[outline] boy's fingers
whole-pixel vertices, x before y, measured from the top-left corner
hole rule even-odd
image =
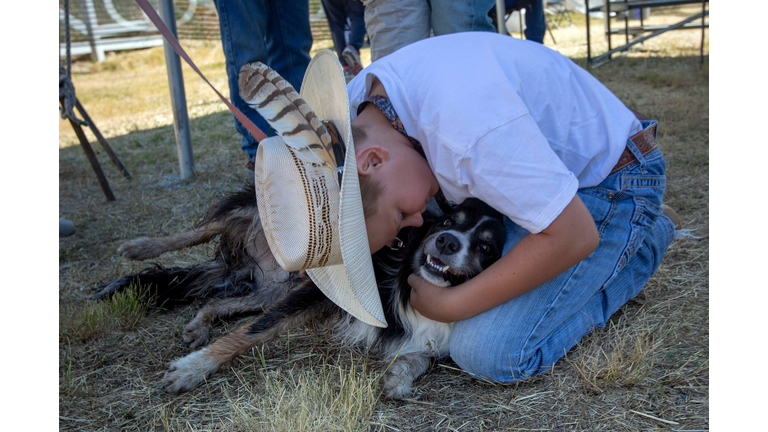
[[[410,286],[417,289],[424,281],[422,277],[415,274],[411,274],[408,278],[407,281]]]
[[[445,314],[446,305],[444,301],[446,298],[443,291],[445,288],[432,284],[423,278],[415,274],[411,274],[407,281],[412,288],[410,298],[411,306],[425,317],[436,321],[447,322],[451,321],[450,317]]]
[[[419,303],[419,299],[418,288],[422,286],[424,279],[416,274],[412,274],[408,277],[407,282],[412,288],[410,296],[411,298],[411,306],[417,307]]]

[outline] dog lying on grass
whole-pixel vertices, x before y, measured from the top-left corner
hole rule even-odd
[[[283,271],[272,257],[261,229],[253,186],[246,185],[242,190],[225,198],[211,208],[202,222],[186,232],[163,238],[142,238],[126,242],[117,252],[127,258],[140,260],[155,257],[165,252],[204,243],[219,235],[219,243],[214,260],[187,268],[152,268],[108,282],[99,287],[96,298],[104,298],[132,284],[148,285],[157,302],[202,298],[210,299],[183,329],[183,342],[193,349],[207,343],[211,323],[215,320],[242,313],[260,313],[256,318],[204,348],[172,362],[163,380],[167,392],[175,394],[191,390],[227,363],[254,346],[265,343],[291,328],[317,320],[329,324],[335,337],[342,338],[348,344],[362,344],[391,364],[383,378],[384,394],[391,398],[401,398],[411,394],[413,381],[427,371],[431,359],[448,356],[450,335],[453,324],[433,321],[422,316],[410,306],[410,287],[406,280],[411,273],[417,273],[432,283],[443,286],[457,285],[476,275],[500,258],[505,238],[502,215],[479,200],[469,199],[437,216],[425,212],[423,227],[405,229],[399,233],[404,245],[397,250],[385,248],[373,255],[374,269],[388,327],[378,328],[359,321],[328,300],[309,278]]]

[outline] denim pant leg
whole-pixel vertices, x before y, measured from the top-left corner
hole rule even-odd
[[[658,267],[665,251],[674,238],[674,224],[660,209],[665,187],[664,160],[659,150],[655,150],[639,161],[611,175],[597,187],[579,189],[578,194],[594,218],[600,237],[599,246],[590,256],[562,274],[533,290],[481,314],[455,324],[450,343],[451,358],[464,370],[491,379],[504,382],[518,381],[547,370],[585,335],[597,326],[603,326],[614,312],[639,292]],[[507,220],[510,237],[505,249],[510,249],[528,232]]]
[[[348,0],[322,0],[322,5],[325,12],[329,28],[334,45],[335,50],[340,61],[344,65],[346,65],[342,57],[342,52],[346,46],[346,40],[344,32],[347,20],[347,15],[344,2]]]
[[[219,18],[221,36],[232,103],[269,136],[275,135],[274,131],[263,118],[240,98],[238,82],[240,68],[249,62],[260,61],[272,67],[298,90],[310,59],[309,52],[312,42],[311,30],[309,24],[309,7],[307,1],[291,0],[214,0]],[[258,143],[235,117],[236,130],[242,135],[242,147],[252,161],[255,157]]]
[[[364,17],[365,8],[360,0],[322,0],[322,4],[325,11],[336,53],[342,65],[348,66],[342,56],[342,52],[348,44],[353,46],[359,51],[364,42],[366,31]],[[349,19],[350,30],[348,42],[345,36],[345,27]]]
[[[364,16],[365,8],[360,0],[345,0],[347,8],[347,14],[350,24],[349,44],[355,47],[359,51],[365,40],[366,32]]]
[[[530,6],[526,8],[526,17],[525,15],[526,28],[524,32],[526,39],[543,44],[546,28],[545,15],[544,13],[543,0],[534,0]]]
[[[496,32],[496,27],[487,13],[495,6],[495,0],[431,0],[431,26],[435,36],[460,32],[475,31],[481,31]]]
[[[309,54],[312,47],[313,40],[309,17],[309,3],[305,0],[270,0],[268,10],[266,44],[268,55],[268,65],[277,72],[292,85],[299,92],[308,65],[311,59]]]
[[[365,7],[364,19],[371,46],[371,60],[375,61],[409,44],[428,37],[430,32],[430,23],[429,6],[426,0],[363,0]]]

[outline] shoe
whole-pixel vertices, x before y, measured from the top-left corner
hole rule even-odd
[[[670,207],[664,204],[662,207],[665,214],[666,215],[670,218],[675,225],[675,230],[681,230],[682,228],[681,220],[680,218],[674,210]]]
[[[74,234],[76,230],[74,225],[72,221],[66,219],[60,218],[59,223],[60,232],[59,234],[60,238],[70,236]]]
[[[344,76],[347,82],[353,78],[354,76],[350,73],[349,68],[348,66],[343,66],[343,70]]]
[[[359,56],[359,52],[353,45],[348,45],[342,52],[342,57],[345,62],[349,67],[351,73],[354,77],[362,71],[363,67]]]
[[[248,163],[246,164],[244,172],[245,180],[247,181],[254,182],[255,180],[255,173],[254,171],[255,167],[255,163],[249,159]]]

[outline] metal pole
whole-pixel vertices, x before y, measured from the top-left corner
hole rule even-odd
[[[606,35],[608,47],[608,52],[610,53],[612,49],[611,40],[611,19],[610,0],[604,0],[604,11],[605,17]],[[609,58],[611,58],[610,56],[609,54]]]
[[[130,173],[116,154],[103,136],[80,102],[76,99],[75,107],[83,117],[84,121],[87,122],[89,127],[110,158],[116,166],[123,174],[126,179],[132,179],[132,175]]]
[[[504,0],[496,0],[497,29],[498,33],[506,35],[507,33],[506,29],[504,24],[505,10]]]
[[[589,0],[585,0],[585,16],[586,20],[587,38],[587,66],[590,67],[592,62],[591,55],[590,31],[590,11]]]
[[[705,13],[706,9],[705,4],[706,6],[706,0],[702,0],[702,15],[701,22],[702,20],[701,31],[701,36],[700,59],[700,68],[703,67],[703,61],[704,63],[703,56],[704,52],[703,48],[704,44],[705,20]]]
[[[95,29],[98,25],[95,8],[93,0],[81,0],[81,7],[83,11],[84,18],[83,20],[86,26],[87,34],[91,50],[91,60],[101,63],[105,60],[104,52],[98,48],[97,40],[100,39],[100,36],[96,36],[94,32]]]
[[[108,201],[115,201],[116,199],[104,174],[96,155],[79,123],[72,118],[68,118],[69,121],[74,130],[89,161],[96,175],[103,192],[105,195]],[[63,96],[60,99],[60,104],[63,110],[65,105]]]
[[[634,12],[634,10],[628,8],[628,9],[624,11],[625,35],[625,43],[629,43],[629,30],[628,32],[629,25],[628,27],[629,16],[630,12]],[[628,0],[624,0],[625,5],[626,4]]]
[[[194,161],[191,143],[191,138],[184,85],[180,59],[168,42],[164,40],[164,47],[174,120],[174,127],[181,178],[185,180],[191,178],[194,174]],[[177,37],[176,23],[173,0],[160,0],[161,17],[172,34]]]
[[[656,31],[646,36],[634,40],[628,44],[617,48],[595,57],[592,59],[593,63],[599,61],[601,62],[592,66],[595,68],[611,61],[612,59],[612,54],[622,51],[627,51],[629,47],[642,43],[646,40],[657,36],[665,32],[679,28],[692,21],[702,18],[702,14],[697,14],[675,24]],[[708,11],[703,15],[708,17]],[[608,57],[608,60],[600,61],[607,57]]]

